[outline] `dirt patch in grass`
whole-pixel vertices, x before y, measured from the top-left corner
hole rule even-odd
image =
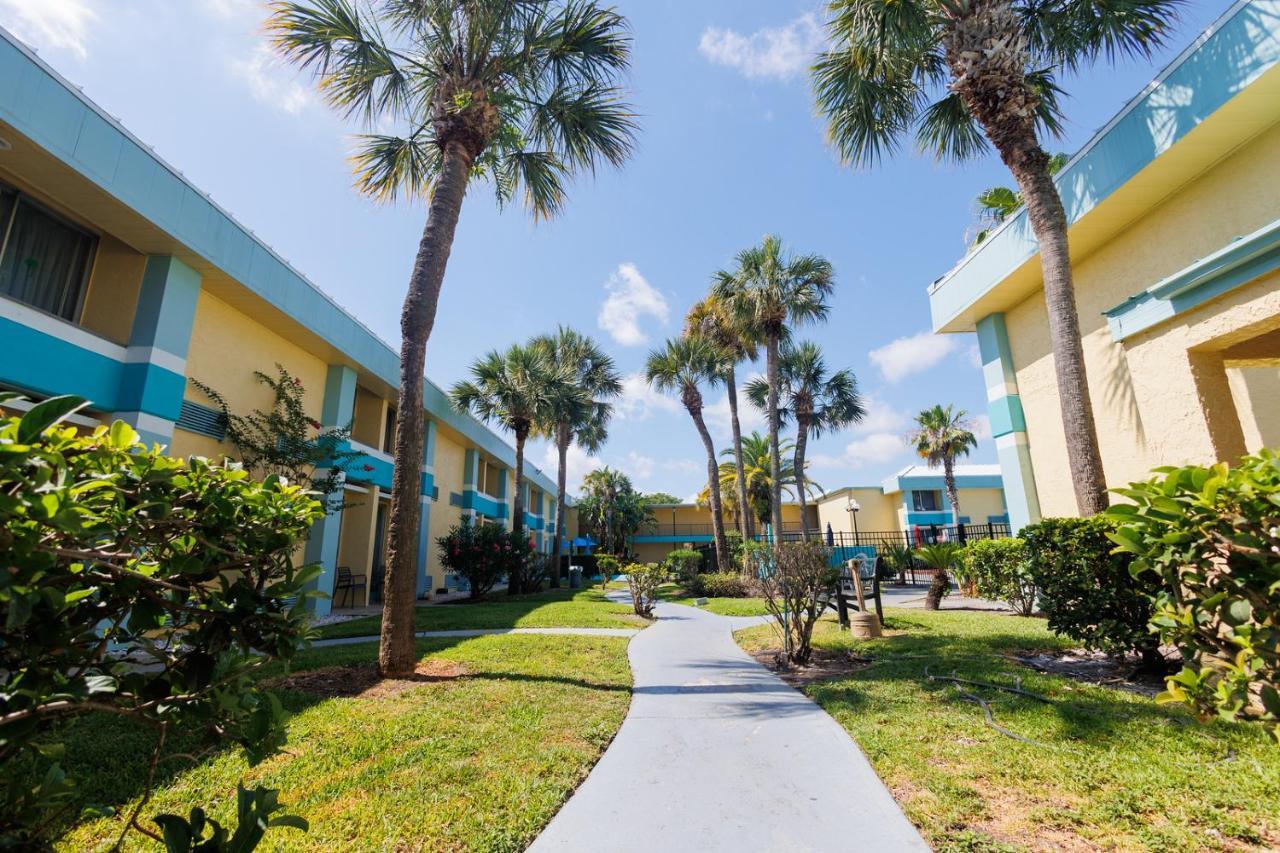
[[[871,660],[843,650],[814,649],[809,663],[802,666],[786,664],[782,649],[768,648],[749,653],[755,660],[773,672],[789,685],[797,688],[832,679],[845,677],[871,665]]]
[[[1136,657],[1118,659],[1099,652],[1091,652],[1080,648],[1066,651],[1049,651],[1029,652],[1011,655],[1012,659],[1021,664],[1041,672],[1062,676],[1087,684],[1118,689],[1151,698],[1165,689],[1164,676],[1137,671],[1139,662]]]
[[[374,665],[355,665],[327,667],[301,672],[273,680],[269,686],[275,689],[303,692],[327,698],[348,698],[379,699],[394,696],[421,685],[455,680],[466,675],[466,670],[456,662],[431,658],[419,662],[412,677],[381,679]]]

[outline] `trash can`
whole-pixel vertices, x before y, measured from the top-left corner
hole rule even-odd
[[[582,567],[571,566],[569,570],[569,589],[579,589],[582,587],[583,571]]]

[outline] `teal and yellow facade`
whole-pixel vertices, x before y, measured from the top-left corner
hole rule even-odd
[[[377,599],[390,484],[399,368],[398,354],[9,34],[0,29],[0,383],[35,400],[57,394],[79,394],[92,402],[78,420],[86,426],[121,418],[175,455],[234,456],[211,405],[192,380],[217,388],[235,413],[271,407],[271,391],[255,379],[255,370],[273,374],[279,364],[302,384],[308,415],[327,429],[350,426],[352,449],[361,455],[346,468],[345,506],[316,524],[304,553],[326,569],[318,588],[329,591],[340,566],[367,577],[359,606]],[[497,434],[454,408],[439,387],[423,379],[427,438],[420,466],[422,511],[418,561],[418,591],[424,598],[447,582],[433,541],[464,517],[510,526],[515,489],[524,489],[527,527],[539,551],[550,552],[556,494],[554,482],[530,465],[519,485],[513,477],[514,451]]]
[[[1067,213],[1082,346],[1106,479],[1112,488],[1146,477],[1155,466],[1232,460],[1259,447],[1280,445],[1280,1],[1244,0],[1236,3],[1087,143],[1055,178]],[[1055,378],[1036,242],[1023,210],[1013,216],[929,289],[934,329],[940,333],[976,332],[1010,516],[1016,528],[1041,517],[1076,514]]]

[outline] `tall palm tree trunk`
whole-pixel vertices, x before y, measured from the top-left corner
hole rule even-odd
[[[726,375],[726,392],[729,405],[735,464],[737,498],[739,510],[737,514],[738,525],[744,540],[750,540],[754,534],[752,521],[747,501],[747,490],[743,458],[742,439],[738,408],[738,402],[736,380],[736,369],[731,366]]]
[[[797,413],[797,438],[794,453],[795,476],[801,519],[802,537],[804,541],[809,541],[811,537],[807,522],[807,484],[804,471],[807,436],[809,429],[808,418]]]
[[[517,426],[515,433],[515,445],[516,453],[514,495],[512,502],[512,531],[515,537],[520,537],[524,530],[524,448],[528,433],[528,427]],[[524,593],[525,574],[522,570],[519,575],[509,578],[508,591],[509,596]]]
[[[1089,389],[1070,262],[1066,218],[1059,194],[1048,170],[1048,155],[1036,145],[1030,156],[1017,158],[1019,168],[1010,167],[1026,201],[1029,218],[1039,243],[1047,314],[1067,450],[1078,511],[1087,517],[1105,510],[1109,503]]]
[[[566,488],[567,484],[567,457],[570,441],[568,424],[558,423],[556,440],[558,455],[557,485],[558,489],[554,538],[552,553],[553,564],[551,578],[551,586],[557,589],[560,585],[562,556],[566,527],[565,514],[567,510]]]
[[[426,350],[473,159],[460,145],[450,145],[445,151],[440,179],[430,202],[428,216],[414,264],[401,318],[402,343],[388,543],[383,595],[384,603],[378,658],[379,673],[384,677],[411,676],[417,664],[414,617],[417,582],[417,561],[424,434],[423,384]]]
[[[1008,0],[988,0],[962,6],[944,36],[946,59],[954,82],[953,88],[976,119],[1014,177],[1026,205],[1029,221],[1039,244],[1045,300],[1067,449],[1078,511],[1087,517],[1106,509],[1108,501],[1082,347],[1069,253],[1066,215],[1049,169],[1050,156],[1039,146],[1035,123],[1037,97],[1025,78],[1029,52],[1019,17]]]
[[[707,459],[713,536],[717,562],[717,571],[723,572],[728,570],[728,558],[721,504],[721,493],[719,479],[719,468],[717,463],[714,445],[702,415],[701,402],[686,402],[686,407],[693,419],[707,455]]]
[[[782,526],[781,487],[781,465],[779,443],[779,334],[775,331],[771,331],[768,336],[767,353],[768,408],[771,476],[771,521],[773,529],[773,543],[781,542]]]
[[[961,525],[961,518],[958,499],[958,491],[955,478],[954,467],[954,460],[948,456],[943,461],[944,484],[953,518],[953,524],[957,526]]]

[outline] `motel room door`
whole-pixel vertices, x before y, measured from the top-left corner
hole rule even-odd
[[[385,561],[386,535],[389,516],[389,501],[381,498],[377,500],[373,548],[373,560],[369,596],[370,604],[382,604],[385,569]]]

